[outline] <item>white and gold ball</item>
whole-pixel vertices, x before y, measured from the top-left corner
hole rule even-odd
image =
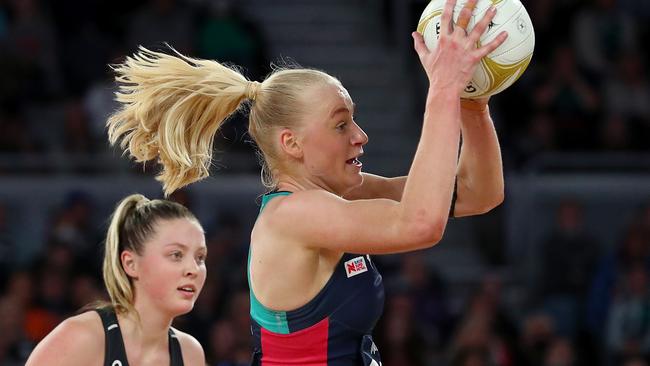
[[[531,61],[535,42],[534,30],[530,17],[520,0],[478,0],[467,28],[468,33],[472,30],[475,24],[480,21],[492,4],[496,7],[497,12],[485,33],[480,37],[479,46],[489,43],[502,31],[506,31],[509,35],[505,42],[481,60],[471,80],[462,93],[463,98],[478,98],[496,94],[504,90],[515,82],[523,73]],[[423,35],[427,47],[432,51],[436,48],[439,41],[441,16],[444,8],[445,0],[432,0],[424,10],[418,24],[417,31]],[[454,12],[454,21],[456,21],[461,10],[467,0],[458,0]]]

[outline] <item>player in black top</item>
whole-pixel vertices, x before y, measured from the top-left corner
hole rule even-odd
[[[170,327],[174,317],[189,312],[202,288],[206,277],[205,259],[206,249],[203,229],[192,213],[180,204],[163,200],[149,200],[141,195],[131,195],[120,202],[113,215],[107,235],[103,269],[104,280],[111,302],[94,306],[94,311],[87,311],[67,319],[54,329],[34,350],[27,362],[27,366],[43,365],[54,366],[116,366],[205,365],[204,350],[193,337]]]

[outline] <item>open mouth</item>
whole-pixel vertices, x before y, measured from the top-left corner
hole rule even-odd
[[[349,159],[345,162],[348,164],[359,166],[363,165],[362,164],[358,158],[351,158],[353,159]]]
[[[196,292],[196,289],[192,286],[182,286],[184,287],[179,287],[178,290],[183,292],[186,293],[192,294]]]

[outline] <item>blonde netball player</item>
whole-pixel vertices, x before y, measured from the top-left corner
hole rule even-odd
[[[117,96],[123,107],[108,120],[110,142],[118,143],[138,161],[158,160],[163,166],[159,178],[167,194],[208,175],[214,134],[228,116],[244,105],[249,105],[249,131],[264,157],[263,173],[270,192],[263,197],[261,212],[252,231],[248,266],[255,365],[380,365],[381,359],[370,334],[383,309],[384,292],[381,277],[367,254],[395,253],[428,248],[441,240],[451,210],[456,217],[484,213],[503,200],[503,178],[499,145],[485,101],[461,102],[459,96],[480,60],[505,40],[505,33],[478,49],[476,44],[496,12],[492,8],[469,34],[465,30],[477,0],[470,0],[460,13],[457,27],[451,25],[455,0],[447,1],[442,19],[440,46],[433,53],[427,49],[420,35],[414,34],[415,49],[430,82],[421,137],[408,177],[390,179],[362,173],[361,155],[368,138],[354,119],[355,104],[339,80],[323,72],[310,69],[278,69],[260,83],[248,81],[238,72],[213,61],[188,58],[179,54],[172,56],[143,49],[116,68],[122,91]],[[459,160],[459,142],[461,129],[464,141]],[[457,179],[457,200],[452,201]]]
[[[182,205],[164,200],[150,200],[141,195],[134,194],[121,201],[114,212],[107,235],[103,268],[104,281],[111,300],[110,304],[98,305],[95,309],[67,319],[40,342],[27,361],[27,366],[45,365],[50,366],[69,366],[184,365],[205,365],[203,349],[193,337],[170,327],[173,318],[190,311],[203,286],[206,276],[205,260],[206,250],[203,229],[193,214]]]

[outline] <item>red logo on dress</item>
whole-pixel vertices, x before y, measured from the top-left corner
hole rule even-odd
[[[368,269],[366,265],[365,258],[362,256],[346,261],[344,264],[347,276],[349,278],[351,277],[367,271]]]

